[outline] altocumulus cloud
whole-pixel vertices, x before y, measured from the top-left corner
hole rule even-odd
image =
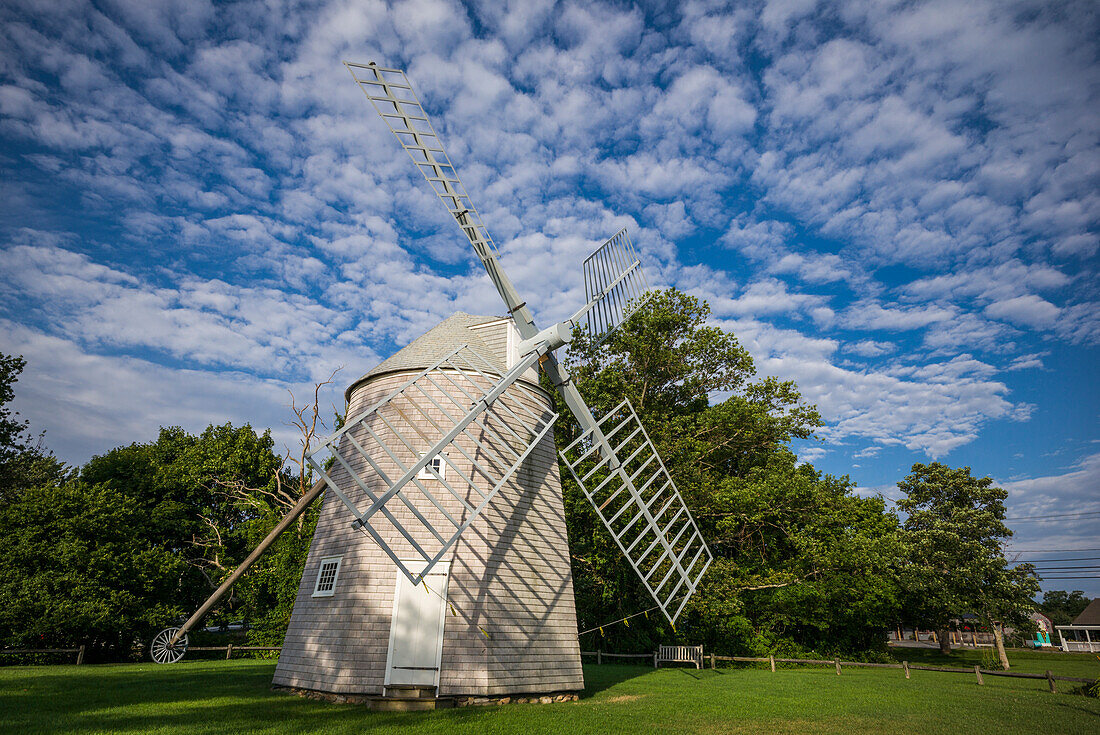
[[[446,215],[340,66],[342,58],[407,68],[503,253],[505,265],[544,319],[566,317],[582,299],[578,262],[619,227],[629,227],[654,282],[687,290],[711,301],[715,323],[735,330],[764,373],[795,379],[827,419],[822,444],[803,456],[842,472],[856,459],[874,487],[885,483],[902,460],[957,456],[989,431],[1018,432],[1054,398],[1028,381],[1085,360],[1100,339],[1096,279],[1100,191],[1098,11],[1094,3],[787,2],[689,3],[660,8],[606,3],[291,2],[15,2],[0,8],[0,131],[2,142],[0,297],[5,323],[0,348],[32,359],[18,398],[22,409],[69,460],[150,435],[161,422],[200,426],[227,418],[278,427],[286,388],[301,390],[342,364],[349,379],[454,310],[497,313],[498,301]],[[1038,478],[1071,471],[1038,460],[1023,469]]]

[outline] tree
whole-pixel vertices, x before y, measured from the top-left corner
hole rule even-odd
[[[896,556],[896,518],[886,512],[881,498],[859,498],[849,479],[824,476],[797,460],[787,447],[793,438],[809,438],[822,420],[814,407],[804,403],[794,383],[768,377],[758,380],[752,358],[732,335],[707,324],[709,306],[676,290],[659,291],[599,347],[578,331],[565,362],[587,403],[600,416],[628,397],[649,433],[716,557],[703,585],[684,612],[676,632],[713,650],[736,652],[820,646],[857,651],[883,646],[883,630],[897,615],[896,591],[888,568]],[[579,623],[582,630],[652,607],[653,603],[568,471],[563,469],[563,487],[570,538]],[[602,631],[617,648],[649,649],[669,635],[658,614]],[[576,423],[559,421],[556,426],[559,447],[576,439]],[[568,411],[559,398],[557,410]]]
[[[1039,609],[1050,618],[1054,625],[1070,625],[1075,618],[1083,612],[1090,602],[1089,598],[1084,596],[1083,590],[1076,590],[1070,593],[1059,590],[1049,590],[1044,592],[1043,601]]]
[[[108,485],[134,502],[146,516],[139,530],[143,539],[175,554],[186,566],[181,570],[175,602],[187,610],[196,608],[249,551],[259,523],[262,527],[268,514],[243,501],[228,489],[235,486],[253,488],[258,492],[275,492],[283,478],[283,459],[273,451],[274,444],[269,431],[259,435],[250,425],[236,427],[229,423],[209,426],[199,435],[192,435],[178,427],[162,428],[156,441],[120,447],[94,458],[81,468],[80,478],[87,483]],[[228,599],[221,617],[229,618],[241,603],[235,596]],[[253,593],[262,597],[263,591],[252,588]]]
[[[967,613],[977,614],[993,631],[1002,666],[1007,669],[1009,664],[1003,645],[1002,625],[1007,622],[1019,626],[1026,625],[1032,597],[1039,589],[1033,566],[1024,564],[1010,569],[1004,553],[1004,541],[1013,534],[1004,523],[1006,491],[994,486],[991,477],[974,478],[969,467],[955,469],[937,462],[930,464],[914,464],[910,474],[897,486],[907,494],[897,505],[907,516],[902,527],[905,562],[902,577],[907,593],[906,611],[912,622],[937,629],[942,652],[950,653],[947,629],[951,620]]]
[[[9,503],[0,504],[0,557],[6,561],[0,565],[0,642],[11,647],[48,647],[86,644],[101,654],[124,657],[136,641],[146,640],[153,631],[168,624],[181,613],[177,585],[184,563],[167,549],[149,540],[143,531],[146,517],[141,504],[108,486],[70,481],[29,488]]]
[[[23,489],[60,480],[66,474],[67,468],[42,446],[40,439],[36,441],[28,433],[29,421],[19,419],[19,414],[11,409],[10,404],[14,397],[14,387],[27,362],[20,356],[10,356],[0,352],[0,503],[12,501]]]

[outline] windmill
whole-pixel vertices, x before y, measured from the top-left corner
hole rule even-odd
[[[347,62],[345,66],[462,230],[505,305],[508,316],[502,319],[455,314],[348,388],[348,421],[308,457],[319,480],[291,515],[301,512],[323,489],[339,500],[324,507],[274,682],[302,689],[351,692],[374,689],[378,679],[363,673],[377,663],[349,664],[358,651],[325,642],[328,616],[323,609],[351,561],[346,554],[325,554],[325,542],[350,550],[349,534],[374,541],[369,550],[356,546],[361,608],[378,594],[392,606],[392,615],[370,618],[377,637],[388,629],[384,691],[439,687],[445,616],[470,620],[501,662],[534,658],[540,672],[560,667],[576,672],[565,680],[548,675],[521,682],[505,671],[495,680],[490,672],[471,693],[580,689],[579,660],[560,488],[551,430],[558,417],[536,378],[540,367],[580,425],[579,437],[557,452],[661,612],[674,625],[714,558],[629,400],[596,418],[553,353],[570,342],[575,326],[585,329],[592,341],[601,342],[643,303],[648,289],[636,252],[625,230],[614,235],[582,264],[586,303],[567,320],[542,329],[502,268],[492,239],[403,71]],[[510,570],[516,603],[497,600],[504,652],[476,606],[485,603],[467,594],[467,604],[453,604],[462,595],[451,567],[468,557],[476,559],[482,585],[507,576],[492,558],[497,547]],[[153,645],[153,659],[177,660],[191,625],[216,603],[217,592],[182,628],[163,631]],[[542,638],[506,631],[535,624],[558,630]],[[307,658],[325,648],[325,676]],[[457,666],[477,666],[456,648]],[[326,514],[334,529],[319,541]],[[393,659],[404,656],[414,665],[393,667]],[[218,591],[230,586],[244,570],[239,569]],[[353,603],[343,614],[360,614]],[[245,564],[270,543],[266,539]],[[386,567],[398,569],[396,584]],[[500,517],[500,504],[513,513]],[[508,554],[517,545],[528,552]]]

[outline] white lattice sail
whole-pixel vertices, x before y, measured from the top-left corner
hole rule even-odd
[[[669,621],[674,623],[699,584],[713,557],[672,479],[628,400],[624,401],[597,421],[595,429],[585,432],[561,452],[561,456],[613,538]]]
[[[614,329],[631,316],[645,301],[649,292],[649,285],[640,266],[640,261],[625,228],[616,234],[584,261],[583,274],[587,302],[591,305],[585,317],[588,336],[597,344],[603,341]]]

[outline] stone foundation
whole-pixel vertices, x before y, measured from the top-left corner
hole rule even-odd
[[[547,704],[559,702],[578,701],[579,695],[573,691],[565,693],[554,693],[542,695],[523,695],[498,697],[464,696],[455,697],[455,706],[477,706],[504,705],[512,703],[538,703]]]
[[[472,706],[487,706],[528,703],[536,703],[547,704],[580,700],[577,692],[553,692],[545,694],[524,694],[504,696],[475,696],[461,695],[450,697],[445,695],[437,698],[443,700],[453,700],[455,707]],[[341,704],[370,705],[374,700],[384,699],[378,694],[340,694],[286,686],[272,685],[272,691],[283,692],[315,700]]]

